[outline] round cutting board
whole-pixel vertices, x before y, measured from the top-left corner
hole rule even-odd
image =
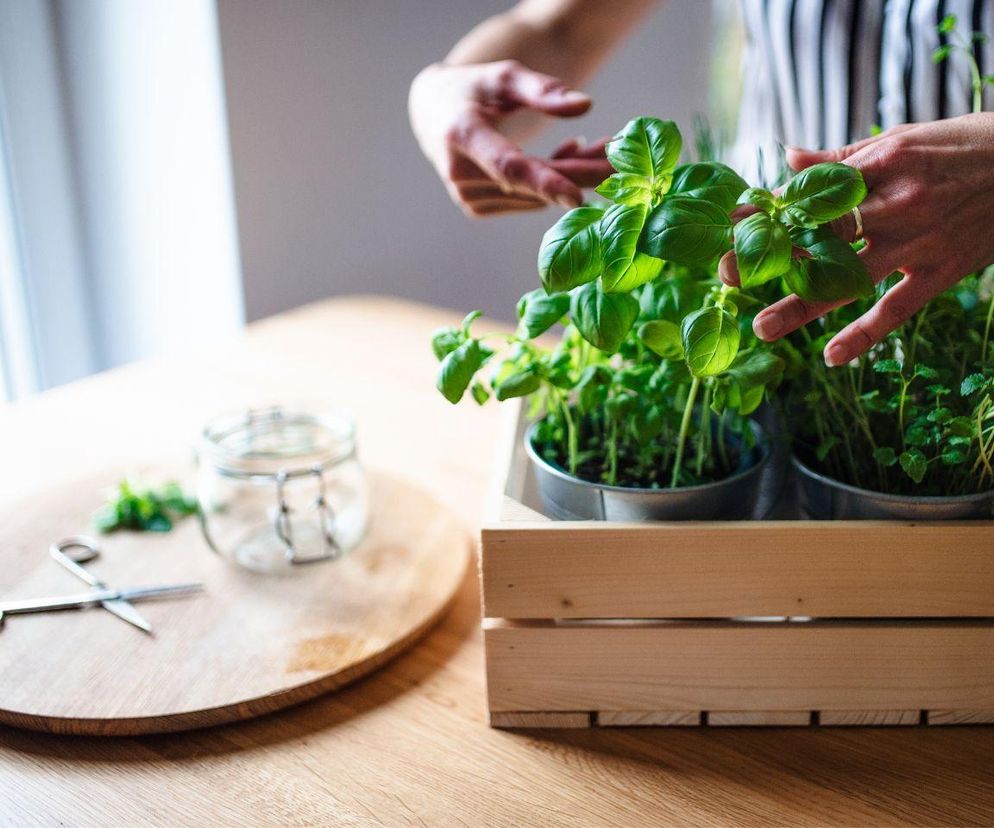
[[[307,700],[364,676],[415,642],[445,613],[466,573],[472,542],[464,527],[425,492],[396,478],[373,474],[371,528],[359,547],[339,561],[310,564],[281,575],[261,575],[243,569],[209,551],[194,517],[165,534],[121,532],[101,537],[101,557],[86,567],[115,587],[202,580],[204,594],[134,603],[154,628],[151,637],[101,608],[7,617],[0,631],[0,723],[57,733],[124,735],[191,729],[249,718]],[[0,600],[80,592],[88,588],[47,555],[51,542],[85,529],[102,492],[122,475],[110,472],[59,487],[0,512]],[[150,470],[144,479],[159,481],[168,477]]]

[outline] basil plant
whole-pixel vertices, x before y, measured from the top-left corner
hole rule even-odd
[[[839,164],[820,164],[801,173],[779,194],[751,187],[732,169],[711,159],[681,164],[682,137],[674,122],[641,116],[629,122],[605,148],[615,172],[595,190],[606,201],[584,205],[565,214],[544,234],[538,254],[539,288],[524,295],[517,306],[518,325],[513,335],[474,335],[472,326],[479,313],[470,313],[460,327],[437,330],[432,345],[440,365],[437,388],[453,404],[469,393],[477,403],[527,396],[530,414],[540,420],[534,445],[544,459],[586,480],[609,485],[652,488],[688,486],[718,480],[745,464],[755,438],[746,420],[780,381],[785,367],[782,358],[752,334],[751,318],[770,298],[769,283],[779,278],[785,291],[816,301],[872,295],[873,286],[854,250],[823,226],[859,204],[866,192],[859,172]],[[743,287],[723,286],[716,277],[716,261],[735,244]],[[732,212],[745,204],[755,211],[733,229]],[[504,344],[502,357],[492,366],[495,340]],[[557,330],[557,343],[544,335]]]

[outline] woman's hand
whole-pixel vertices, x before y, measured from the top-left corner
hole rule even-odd
[[[409,111],[412,125],[422,150],[435,167],[455,203],[471,216],[540,208],[552,202],[572,209],[582,203],[581,187],[595,186],[613,172],[604,155],[604,140],[585,147],[576,140],[566,141],[548,160],[528,155],[498,129],[510,113],[525,109],[556,117],[573,117],[585,113],[591,106],[590,98],[553,77],[533,71],[513,60],[479,64],[461,65],[434,64],[417,75],[410,90]]]
[[[786,159],[795,172],[825,160],[841,162],[861,170],[869,192],[860,208],[867,245],[860,254],[875,284],[897,270],[905,275],[868,312],[841,331],[825,346],[825,363],[830,366],[843,365],[868,350],[926,305],[928,301],[966,276],[994,262],[994,113],[979,113],[941,121],[899,127],[842,149],[817,152],[789,148]],[[753,329],[763,340],[774,341],[842,304],[811,303],[791,295],[757,314]],[[855,219],[850,214],[837,222],[835,229],[846,241],[855,238]],[[723,280],[737,282],[733,256],[719,263]]]

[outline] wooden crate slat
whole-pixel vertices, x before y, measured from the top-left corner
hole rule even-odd
[[[981,623],[809,624],[691,624],[593,625],[588,626],[494,625],[484,630],[491,711],[618,710],[722,710],[729,711],[921,709],[994,710],[994,625]]]
[[[927,724],[934,725],[990,724],[994,724],[994,708],[985,710],[929,710],[927,714]]]
[[[712,726],[805,726],[811,724],[812,716],[811,711],[708,711],[707,716],[707,725]]]
[[[482,534],[484,615],[497,618],[656,618],[731,617],[747,615],[842,617],[994,617],[994,546],[990,527],[984,524],[917,525],[870,522],[769,522],[619,525],[606,523],[549,522],[543,525],[526,524],[485,527]]]
[[[702,713],[698,711],[692,712],[670,711],[600,711],[597,715],[597,725],[608,727],[643,726],[700,726],[702,719]]]
[[[821,711],[819,719],[819,723],[824,726],[903,726],[918,725],[921,720],[921,710],[864,710],[862,711]]]
[[[561,729],[589,728],[591,724],[591,714],[584,712],[490,712],[490,725],[499,728],[538,728]]]

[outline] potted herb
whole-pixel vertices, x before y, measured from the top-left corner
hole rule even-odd
[[[963,519],[994,517],[994,373],[991,354],[994,313],[994,267],[982,273],[973,275],[934,300],[889,338],[846,367],[828,370],[817,357],[829,339],[870,307],[866,299],[836,311],[796,335],[779,350],[790,366],[788,382],[784,385],[787,420],[794,445],[794,464],[800,475],[802,508],[813,518]],[[961,52],[970,65],[974,112],[980,111],[984,85],[994,83],[994,76],[981,76],[971,46],[987,39],[981,32],[968,37],[957,34],[957,17],[948,14],[937,28],[947,41],[935,51],[935,62],[946,60],[953,51]],[[881,292],[893,284],[893,277],[880,285]]]
[[[758,478],[770,454],[769,438],[751,417],[782,376],[784,361],[752,334],[751,317],[761,305],[750,293],[781,277],[788,289],[814,301],[872,294],[872,284],[852,249],[821,226],[850,210],[866,193],[858,172],[839,164],[816,165],[795,178],[781,195],[749,186],[730,167],[708,160],[679,165],[683,141],[674,123],[641,116],[630,122],[606,147],[615,172],[596,189],[607,203],[589,204],[566,213],[543,237],[537,262],[542,287],[523,296],[518,306],[519,325],[513,335],[473,335],[474,311],[459,328],[440,329],[433,337],[433,350],[441,362],[437,388],[453,404],[468,394],[478,403],[526,396],[534,422],[525,439],[547,513],[555,517],[686,519],[742,518],[750,515],[759,491]],[[742,203],[759,207],[733,234],[743,280],[741,289],[721,285],[715,277],[715,261],[733,245],[731,213]],[[484,370],[494,356],[492,341],[503,340],[507,349],[491,374]],[[562,324],[558,344],[537,339]],[[792,258],[792,247],[807,248],[807,258]]]
[[[827,370],[815,357],[834,334],[868,308],[864,301],[835,311],[780,349],[791,367],[784,397],[786,418],[794,445],[794,462],[801,475],[802,506],[814,518],[871,518],[938,519],[991,518],[994,505],[994,367],[991,356],[991,329],[994,318],[994,268],[941,295],[879,346],[847,366]]]

